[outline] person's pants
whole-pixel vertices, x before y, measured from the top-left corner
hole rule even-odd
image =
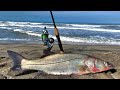
[[[54,41],[53,43],[50,43],[49,39],[46,39],[42,42],[44,42],[44,49],[51,51],[50,50],[52,49]]]

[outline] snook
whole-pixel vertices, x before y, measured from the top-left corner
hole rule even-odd
[[[25,69],[39,70],[44,72],[48,74],[61,75],[66,75],[75,74],[80,75],[90,73],[95,73],[109,70],[114,68],[113,65],[107,62],[102,61],[97,58],[86,55],[76,54],[56,54],[45,57],[40,59],[34,60],[30,60],[26,59],[21,55],[15,52],[8,50],[7,52],[13,63],[13,65],[11,69],[17,70],[22,69],[22,70]]]

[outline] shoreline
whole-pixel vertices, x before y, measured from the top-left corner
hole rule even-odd
[[[62,44],[65,45],[84,45],[88,46],[86,45],[90,46],[88,45],[101,46],[99,45],[104,46],[120,46],[119,44],[108,44],[102,43],[104,44],[96,43],[90,43],[76,42],[62,41]],[[27,44],[27,45],[31,44],[35,44],[42,45],[44,43],[42,41],[38,42],[39,41],[6,41],[2,40],[4,41],[0,40],[0,44]],[[54,45],[59,45],[57,43],[59,42],[55,42]]]

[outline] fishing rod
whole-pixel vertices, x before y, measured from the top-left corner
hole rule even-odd
[[[54,34],[55,34],[58,41],[58,43],[61,53],[63,53],[64,52],[60,38],[60,35],[55,23],[54,18],[52,12],[53,11],[50,11],[52,19],[54,26]]]

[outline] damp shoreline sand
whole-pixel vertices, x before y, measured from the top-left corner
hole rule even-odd
[[[78,54],[85,54],[92,55],[103,60],[111,63],[117,68],[117,72],[120,72],[119,70],[120,68],[120,46],[118,45],[90,45],[84,44],[86,45],[80,44],[82,45],[63,44],[63,48],[65,52],[65,53]],[[0,74],[7,74],[8,71],[11,65],[11,63],[10,59],[7,54],[7,50],[11,50],[17,52],[21,54],[26,58],[31,59],[38,59],[42,55],[43,45],[41,44],[19,43],[0,43],[0,63],[5,62],[7,62],[7,65],[0,67]],[[32,72],[34,73],[31,73],[15,77],[15,78],[20,79],[32,79],[30,78],[37,79],[114,79],[109,75],[107,76],[102,73],[93,74],[83,75],[79,76],[75,75],[62,76],[62,75],[57,76],[53,75],[47,75],[42,73],[37,76],[34,76],[38,73],[36,72]],[[59,53],[59,46],[56,44],[55,44],[52,50],[53,52],[58,53]],[[120,76],[120,73],[116,74],[119,76]]]

